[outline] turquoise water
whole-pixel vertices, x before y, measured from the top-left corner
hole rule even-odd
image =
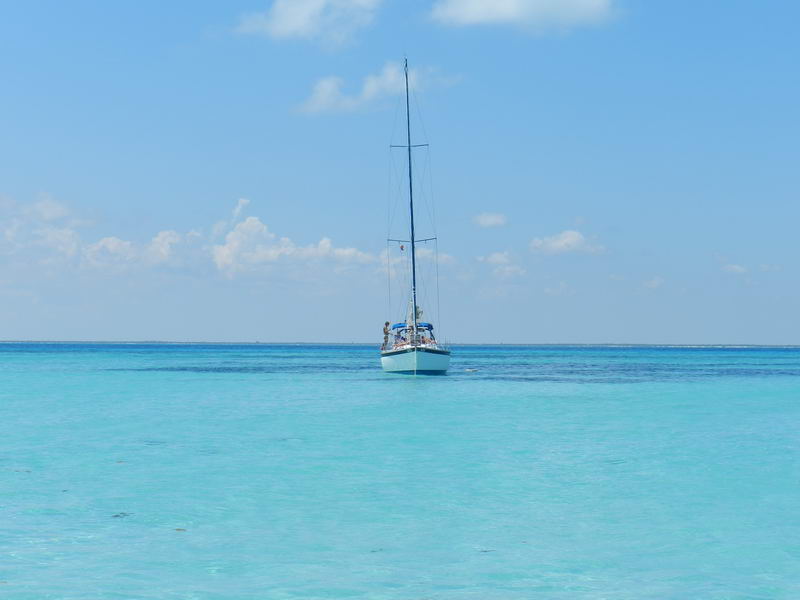
[[[0,344],[0,598],[25,599],[470,599],[800,598],[800,348],[456,347],[450,375],[443,377],[388,376],[379,370],[376,346]]]

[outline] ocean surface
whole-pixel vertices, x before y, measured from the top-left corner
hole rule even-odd
[[[456,347],[449,375],[434,377],[383,374],[375,346],[0,343],[0,597],[12,600],[76,599],[262,600],[369,599],[406,600],[631,599],[800,599],[800,348],[492,346]]]

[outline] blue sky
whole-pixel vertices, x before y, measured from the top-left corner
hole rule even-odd
[[[439,256],[442,335],[460,342],[800,343],[800,284],[797,246],[800,85],[796,76],[798,4],[783,1],[583,0],[311,0],[115,3],[79,1],[9,3],[0,22],[0,128],[0,339],[282,341],[379,341],[381,323],[388,317],[386,263],[387,212],[398,194],[391,173],[402,165],[387,145],[398,141],[399,62],[408,54],[423,122],[413,126],[432,149],[417,154],[423,200],[435,203]]]

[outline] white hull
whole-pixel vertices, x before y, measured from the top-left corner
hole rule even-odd
[[[427,350],[423,348],[417,348],[404,351],[391,351],[381,354],[381,362],[384,372],[402,373],[442,374],[447,371],[450,361],[450,353],[442,350]]]

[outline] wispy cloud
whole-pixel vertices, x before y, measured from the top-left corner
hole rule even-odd
[[[422,247],[416,250],[416,258],[419,260],[426,260],[433,263],[438,261],[438,264],[443,265],[453,265],[456,261],[455,257],[447,253],[439,252],[438,253],[431,249]]]
[[[232,218],[234,222],[239,219],[242,213],[250,203],[250,200],[246,198],[240,198],[237,202],[237,204],[232,213]]]
[[[344,80],[336,76],[331,76],[320,79],[314,86],[311,95],[300,107],[301,111],[309,113],[336,112],[345,112],[362,108],[377,100],[390,96],[402,93],[404,89],[404,76],[403,69],[399,63],[393,62],[387,62],[378,74],[370,75],[365,78],[359,92],[351,95],[343,92]],[[412,69],[409,73],[410,86],[417,82],[417,71]]]
[[[652,290],[657,289],[663,286],[665,282],[665,279],[659,276],[654,276],[643,283],[644,287]]]
[[[511,260],[509,252],[505,251],[506,252],[495,252],[485,256],[478,257],[479,261],[494,265],[502,265],[509,264]]]
[[[737,264],[727,264],[722,267],[723,271],[730,273],[739,274],[745,274],[749,271],[745,266]]]
[[[344,91],[345,80],[337,76],[330,76],[319,79],[314,85],[310,97],[299,108],[302,113],[322,113],[345,112],[368,108],[383,99],[403,93],[405,88],[403,67],[400,63],[388,61],[378,73],[366,76],[357,92],[349,94]],[[412,89],[427,86],[447,86],[456,82],[458,78],[441,76],[435,69],[429,67],[423,69],[409,68],[409,84]]]
[[[454,26],[464,26],[489,24],[500,25],[514,25],[537,29],[550,28],[561,28],[598,23],[610,18],[612,11],[613,0],[436,0],[431,13],[433,19],[444,24]]]
[[[763,272],[777,272],[781,270],[782,269],[780,265],[770,264],[762,264],[758,268]]]
[[[33,234],[39,238],[32,243],[54,251],[57,257],[63,257],[69,259],[77,255],[81,245],[80,237],[76,231],[68,226],[53,226],[48,224],[33,229]],[[53,257],[46,257],[42,259],[47,262],[53,262]]]
[[[505,251],[503,252],[496,252],[483,256],[477,258],[478,261],[492,266],[492,274],[502,279],[509,279],[522,276],[526,274],[526,270],[521,266],[514,264],[510,252]]]
[[[54,200],[48,196],[45,196],[33,205],[33,209],[38,217],[47,222],[55,221],[63,218],[69,215],[69,210],[62,204]]]
[[[557,284],[548,286],[544,288],[545,294],[552,296],[559,296],[570,295],[574,293],[573,289],[564,281],[561,281]]]
[[[504,279],[510,279],[523,276],[526,274],[526,270],[518,265],[510,264],[508,265],[499,265],[493,269],[492,273],[497,277]]]
[[[129,263],[133,261],[137,256],[137,252],[132,242],[111,236],[105,237],[94,243],[86,246],[83,253],[86,260],[91,266],[111,266]]]
[[[40,200],[29,204],[19,204],[9,199],[0,200],[0,256],[5,255],[30,264],[34,263],[51,264],[60,260],[70,260],[78,255],[81,245],[80,237],[75,228],[77,221],[71,217],[70,211],[62,204],[44,195]]]
[[[303,39],[317,39],[327,43],[339,44],[348,40],[358,30],[370,24],[382,0],[275,0],[267,11],[243,15],[236,29],[238,33],[264,35],[274,39],[298,38]]]
[[[541,238],[535,238],[531,241],[530,246],[531,251],[544,254],[582,253],[595,254],[603,252],[605,249],[603,246],[591,243],[583,234],[575,230],[566,230],[552,236]]]
[[[300,245],[286,237],[277,237],[257,216],[242,217],[249,200],[240,198],[232,212],[232,219],[220,221],[206,235],[196,231],[183,233],[173,230],[158,231],[148,242],[137,242],[108,234],[96,241],[84,241],[77,227],[65,218],[69,213],[64,207],[56,209],[54,205],[3,203],[0,207],[0,256],[7,262],[23,267],[62,265],[66,268],[119,271],[164,267],[212,268],[228,276],[259,269],[268,265],[291,261],[296,266],[301,263],[331,262],[339,267],[346,265],[368,265],[376,262],[378,257],[353,247],[337,247],[327,236],[310,245]]]
[[[503,226],[507,224],[507,218],[505,214],[499,213],[482,213],[473,217],[473,223],[481,227],[487,228]]]

